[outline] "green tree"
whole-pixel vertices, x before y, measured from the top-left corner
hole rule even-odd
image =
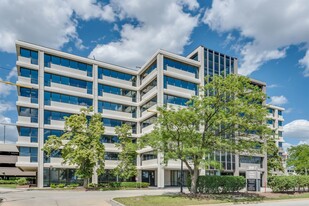
[[[115,133],[117,134],[119,139],[119,143],[116,143],[116,147],[120,150],[119,157],[119,163],[115,169],[114,170],[114,174],[118,176],[125,181],[129,180],[128,179],[137,175],[137,171],[135,162],[137,155],[137,151],[136,153],[137,148],[136,144],[132,142],[132,135],[131,130],[132,130],[131,126],[127,125],[128,124],[123,124],[120,128],[118,125],[115,129]]]
[[[87,109],[81,109],[80,113],[72,115],[69,117],[65,117],[65,126],[63,135],[59,137],[53,135],[49,137],[45,144],[43,148],[48,157],[54,150],[61,150],[61,155],[65,163],[76,166],[76,174],[84,179],[84,187],[86,187],[88,183],[88,179],[92,177],[95,168],[98,175],[102,174],[104,171],[104,154],[105,150],[104,146],[100,141],[101,137],[104,133],[104,127],[102,123],[102,119],[101,114],[93,114],[88,121],[88,117],[92,111],[92,108]]]
[[[275,141],[270,140],[269,142],[268,140],[267,151],[267,165],[268,175],[272,175],[272,172],[277,170],[278,171],[284,172],[283,161],[282,157],[279,154],[279,150],[275,143]]]
[[[141,142],[141,146],[149,145],[155,150],[163,153],[164,161],[166,162],[171,159],[177,160],[178,159],[182,160],[187,167],[191,177],[191,193],[196,193],[197,181],[199,173],[199,169],[205,168],[211,163],[206,157],[216,151],[222,151],[231,152],[235,154],[240,153],[254,154],[261,153],[265,154],[264,143],[271,132],[266,123],[266,118],[267,110],[263,104],[267,96],[246,77],[234,75],[230,75],[225,78],[218,76],[213,77],[200,91],[200,95],[193,97],[186,108],[178,109],[162,107],[157,108],[159,114],[155,128],[152,132],[142,137]]]
[[[287,163],[289,167],[290,166],[293,166],[297,174],[308,175],[309,165],[309,145],[305,144],[300,144],[302,145],[292,146],[292,147],[288,149],[288,154],[289,154]]]

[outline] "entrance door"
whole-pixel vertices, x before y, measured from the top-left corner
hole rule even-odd
[[[155,186],[155,171],[142,170],[142,182],[146,182],[150,184],[150,186]]]

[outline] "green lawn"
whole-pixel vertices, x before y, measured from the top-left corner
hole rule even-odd
[[[0,184],[0,188],[16,188],[16,184]]]
[[[115,198],[115,200],[127,206],[146,206],[144,205],[151,206],[177,206],[192,205],[213,204],[218,203],[222,203],[222,201],[216,200],[205,200],[191,199],[186,197],[174,196],[170,196],[165,195],[161,196],[142,196],[138,197],[120,198]]]
[[[180,206],[197,205],[214,204],[231,202],[238,203],[258,202],[276,200],[292,199],[303,198],[309,198],[309,193],[297,194],[293,195],[285,194],[267,193],[266,198],[262,192],[260,196],[255,195],[243,196],[221,195],[212,195],[209,199],[203,198],[191,198],[184,196],[172,195],[150,196],[129,197],[123,198],[115,198],[115,200],[127,206],[146,206],[144,205],[151,206]]]

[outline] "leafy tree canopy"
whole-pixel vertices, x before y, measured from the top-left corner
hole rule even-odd
[[[103,144],[100,142],[101,137],[104,133],[104,127],[103,127],[101,114],[94,114],[89,116],[92,111],[92,107],[88,109],[81,109],[80,113],[72,115],[69,117],[65,117],[65,126],[63,135],[59,137],[53,135],[49,137],[45,144],[43,148],[48,157],[54,150],[61,150],[61,155],[63,159],[64,163],[76,166],[76,174],[83,178],[84,178],[84,186],[87,186],[87,179],[92,177],[95,168],[98,175],[102,174],[104,171],[104,153],[105,149]]]
[[[116,147],[120,150],[120,152],[118,156],[119,158],[119,163],[117,166],[114,170],[114,174],[118,176],[125,181],[137,175],[137,171],[135,162],[137,155],[137,151],[136,153],[137,148],[136,144],[132,142],[132,132],[131,134],[132,129],[131,126],[127,125],[128,124],[123,124],[120,128],[118,125],[115,129],[115,133],[117,134],[119,139],[119,143],[116,143]]]
[[[141,139],[142,145],[149,145],[158,151],[163,153],[165,162],[171,159],[181,159],[187,167],[191,176],[191,192],[196,193],[196,183],[199,170],[211,164],[205,157],[216,151],[224,151],[234,153],[244,153],[248,154],[265,153],[264,143],[270,136],[271,132],[266,123],[266,118],[267,110],[263,103],[267,97],[260,88],[252,84],[250,80],[246,77],[234,75],[229,75],[226,77],[216,76],[200,90],[199,95],[192,98],[188,103],[188,107],[184,108],[169,108],[165,106],[157,108],[159,114],[155,128],[152,132],[146,135]]]
[[[289,155],[288,158],[288,163],[287,161],[288,166],[293,166],[297,174],[303,174],[308,175],[309,165],[309,145],[305,144],[302,144],[297,146],[293,146],[287,150]]]

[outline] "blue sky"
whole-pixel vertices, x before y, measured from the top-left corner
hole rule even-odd
[[[0,1],[0,79],[15,82],[16,76],[15,63],[16,59],[14,41],[18,39],[61,50],[67,52],[87,57],[94,57],[103,61],[133,68],[141,65],[159,48],[180,54],[186,55],[200,45],[237,57],[239,61],[239,73],[266,82],[268,86],[267,91],[269,98],[268,102],[285,108],[284,136],[286,141],[286,147],[292,144],[309,143],[309,27],[309,3],[305,0],[276,0],[270,1],[262,0],[258,1],[238,0],[205,1],[185,0],[129,0],[125,1],[117,0],[104,1],[88,0],[79,1],[67,0],[30,0],[26,1]],[[15,87],[0,84],[0,122],[16,122],[17,118],[15,103],[17,99]],[[14,141],[16,134],[13,128],[7,128],[10,135],[9,139]]]

